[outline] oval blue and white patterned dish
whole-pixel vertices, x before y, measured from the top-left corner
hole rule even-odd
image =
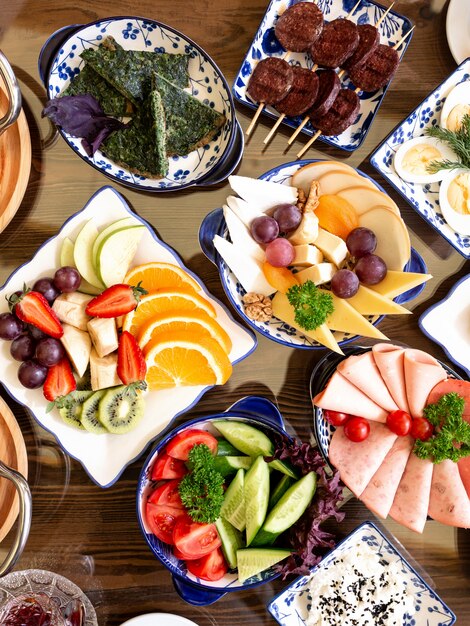
[[[55,33],[45,42],[39,57],[39,70],[45,84],[49,98],[54,98],[67,87],[71,79],[79,73],[84,64],[79,54],[86,48],[96,48],[105,37],[111,36],[126,49],[186,54],[190,56],[189,65],[190,93],[208,105],[225,114],[227,122],[210,143],[184,157],[170,157],[168,175],[162,179],[153,179],[132,173],[109,160],[98,150],[92,158],[87,156],[79,139],[74,138],[61,131],[62,135],[71,148],[85,161],[115,181],[138,190],[157,192],[180,190],[194,185],[199,186],[211,185],[224,180],[239,163],[243,150],[243,138],[240,142],[241,129],[237,120],[229,87],[222,73],[210,56],[192,40],[173,28],[159,22],[139,17],[111,17],[85,25],[70,26]]]
[[[275,23],[280,13],[299,0],[271,0],[269,5],[236,77],[232,89],[235,99],[254,110],[258,109],[258,103],[254,103],[246,93],[247,84],[257,62],[269,56],[281,57],[285,56],[285,51],[276,38],[274,32]],[[373,93],[360,92],[360,112],[354,124],[340,135],[335,137],[320,136],[320,140],[337,148],[347,151],[354,151],[362,144],[372,123],[390,83],[383,88]],[[381,44],[395,46],[412,27],[410,20],[392,10],[388,14],[379,26]],[[383,6],[369,0],[363,0],[350,19],[357,24],[375,24],[386,10]],[[345,17],[354,7],[356,0],[318,0],[317,4],[328,21],[341,17]],[[313,62],[308,53],[290,53],[289,60],[293,65],[312,68]],[[293,129],[298,127],[304,116],[293,118],[285,118],[282,124]],[[269,105],[262,110],[267,117],[277,120],[279,113]],[[316,131],[310,122],[301,131],[311,137]],[[342,80],[342,87],[355,89],[355,87],[346,75]],[[401,47],[399,51],[400,58],[402,58],[411,39],[412,34]]]
[[[457,233],[446,222],[441,211],[439,201],[439,183],[433,183],[424,185],[405,182],[398,176],[393,164],[395,153],[403,143],[415,137],[423,135],[425,128],[439,124],[440,114],[446,97],[453,87],[470,79],[470,58],[464,61],[445,81],[429,94],[417,108],[402,122],[391,133],[379,146],[371,156],[370,161],[372,165],[407,201],[418,214],[452,246],[465,258],[470,259],[470,237]]]
[[[305,626],[308,622],[309,605],[313,602],[309,590],[312,578],[322,576],[324,571],[339,557],[343,556],[357,545],[363,543],[380,557],[390,564],[397,562],[402,575],[413,595],[416,612],[411,616],[406,614],[402,626],[450,626],[456,622],[456,616],[434,591],[393,543],[380,531],[376,525],[369,521],[362,524],[341,542],[306,576],[299,577],[272,600],[267,608],[276,621],[282,626]]]
[[[326,349],[322,345],[306,337],[295,329],[273,316],[269,322],[260,322],[252,320],[246,316],[242,299],[245,292],[234,274],[216,251],[212,243],[213,238],[216,234],[227,237],[227,231],[222,209],[218,209],[208,214],[201,224],[199,235],[199,241],[204,253],[218,268],[223,288],[232,305],[240,317],[255,330],[264,336],[280,344],[301,349]],[[296,170],[303,166],[319,160],[301,160],[281,165],[263,174],[259,178],[263,180],[289,185],[292,177]],[[404,271],[426,273],[426,264],[417,251],[412,248],[410,259]],[[418,296],[424,288],[423,284],[402,294],[395,299],[400,305],[412,300]],[[354,335],[334,330],[333,334],[339,345],[343,346],[358,337]],[[358,173],[374,183],[380,191],[385,191],[375,181],[359,170]],[[375,325],[379,323],[382,317],[369,318]]]

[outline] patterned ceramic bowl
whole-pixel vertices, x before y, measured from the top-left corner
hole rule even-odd
[[[46,41],[39,55],[39,72],[46,88],[48,97],[53,98],[63,91],[84,66],[80,53],[85,49],[97,47],[104,38],[111,35],[124,49],[187,54],[190,58],[188,68],[191,94],[211,107],[225,114],[227,121],[211,142],[183,157],[170,157],[168,175],[162,179],[153,179],[132,173],[109,160],[98,150],[92,158],[87,156],[79,139],[73,138],[61,130],[62,135],[69,145],[81,158],[113,180],[138,190],[157,192],[178,190],[192,186],[208,186],[222,181],[237,167],[243,152],[243,136],[235,114],[231,93],[223,74],[208,54],[194,42],[178,31],[157,21],[136,17],[112,17],[85,25],[68,26],[57,31]]]
[[[261,322],[253,321],[245,315],[242,299],[245,292],[236,277],[214,248],[212,241],[216,234],[227,238],[228,234],[222,209],[217,209],[207,215],[200,227],[199,238],[200,244],[204,253],[218,268],[223,288],[232,305],[241,318],[256,331],[272,340],[285,346],[303,349],[325,349],[323,346],[310,339],[280,320],[274,317],[268,322]],[[282,165],[262,174],[259,178],[261,179],[288,185],[294,172],[301,167],[318,160],[301,160]],[[410,259],[404,271],[426,273],[426,266],[421,256],[412,247]],[[418,296],[424,288],[424,284],[402,294],[395,299],[396,303],[403,304],[410,301]],[[351,334],[334,331],[334,336],[340,346],[342,346],[358,337]],[[358,173],[374,183],[380,191],[385,191],[378,184],[365,174],[357,169]],[[368,317],[374,324],[378,324],[383,317]]]

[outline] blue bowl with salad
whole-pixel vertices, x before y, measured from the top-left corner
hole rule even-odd
[[[287,436],[281,414],[273,403],[263,397],[249,396],[238,401],[225,412],[191,420],[174,429],[159,443],[146,460],[139,478],[137,493],[137,515],[143,535],[153,553],[171,573],[176,591],[186,602],[196,605],[212,604],[229,592],[245,590],[273,580],[282,572],[297,574],[318,562],[318,550],[334,544],[334,536],[322,534],[321,545],[313,545],[307,538],[308,530],[318,522],[316,502],[319,495],[329,502],[322,509],[323,520],[331,515],[340,519],[336,506],[342,490],[323,473],[324,462],[318,451]],[[317,491],[317,481],[322,487]]]

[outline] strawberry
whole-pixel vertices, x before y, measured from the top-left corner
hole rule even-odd
[[[50,367],[43,387],[43,394],[46,399],[52,402],[56,401],[60,397],[65,396],[76,389],[76,383],[69,360],[65,356],[57,364]]]
[[[114,318],[128,313],[136,308],[140,300],[141,296],[149,293],[141,287],[139,283],[136,287],[125,284],[117,284],[108,288],[89,302],[86,308],[86,313],[91,316],[103,318]]]
[[[63,336],[63,329],[57,316],[50,306],[47,300],[40,292],[24,290],[21,294],[15,293],[9,298],[10,307],[19,319],[38,328],[46,334],[57,339]]]
[[[125,330],[121,335],[119,341],[118,350],[117,373],[122,382],[126,385],[139,381],[144,381],[147,369],[145,359],[142,351],[133,335]]]

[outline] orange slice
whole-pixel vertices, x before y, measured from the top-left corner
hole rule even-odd
[[[190,331],[194,336],[209,337],[217,341],[227,354],[231,352],[232,343],[229,336],[217,321],[210,317],[206,312],[201,309],[196,309],[192,311],[171,311],[165,312],[153,318],[142,327],[139,338],[139,344],[142,349],[146,351],[146,345],[158,338],[165,337],[166,333],[177,331]]]
[[[147,370],[146,379],[149,390],[158,390],[182,386],[225,384],[232,372],[232,366],[224,349],[213,339],[208,337],[202,338],[189,331],[171,331],[147,344],[146,355]]]
[[[215,318],[216,314],[213,306],[209,301],[192,291],[186,290],[182,288],[173,288],[156,292],[142,297],[139,304],[135,310],[127,314],[124,318],[122,329],[130,332],[138,339],[144,325],[148,323],[151,319],[158,315],[171,310],[185,310],[190,311],[198,309],[204,310],[210,317]]]
[[[129,271],[125,277],[124,282],[131,285],[137,285],[140,281],[144,289],[151,293],[164,289],[175,288],[184,288],[196,292],[201,290],[200,286],[187,272],[177,265],[161,262],[152,262],[134,267]]]

